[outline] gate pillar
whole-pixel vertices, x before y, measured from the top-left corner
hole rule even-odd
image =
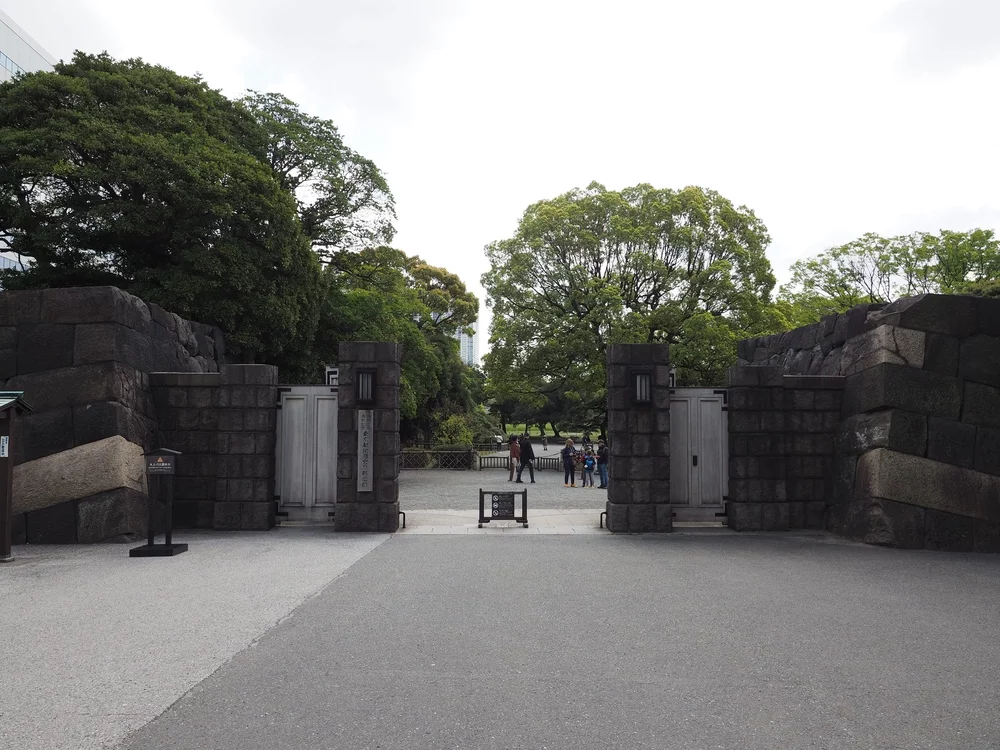
[[[672,511],[669,488],[670,466],[670,382],[669,349],[667,344],[618,344],[607,347],[607,379],[610,462],[607,513],[608,528],[614,532],[672,532]]]
[[[400,413],[400,376],[401,346],[395,343],[345,342],[339,346],[337,499],[334,518],[335,531],[370,531],[395,532],[399,522],[398,482],[401,455],[399,435]]]

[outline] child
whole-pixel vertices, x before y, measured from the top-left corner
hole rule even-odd
[[[585,465],[586,461],[585,451],[582,450],[577,452],[575,456],[576,465],[581,479],[581,488],[586,487]]]
[[[583,486],[588,486],[592,488],[594,487],[594,472],[596,465],[596,459],[592,449],[587,451],[584,467],[584,479]]]

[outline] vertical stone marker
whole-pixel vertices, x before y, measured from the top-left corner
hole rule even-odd
[[[608,346],[607,360],[610,462],[607,513],[608,528],[614,532],[672,532],[672,509],[669,490],[670,442],[669,398],[670,386],[669,347],[665,344],[617,344]]]
[[[399,525],[398,479],[401,459],[399,435],[400,407],[400,374],[401,346],[393,343],[345,342],[340,345],[338,383],[339,414],[337,502],[333,523],[337,531],[372,531],[395,532]]]

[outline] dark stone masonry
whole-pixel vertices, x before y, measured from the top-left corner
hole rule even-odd
[[[277,368],[266,365],[223,365],[218,373],[153,373],[149,376],[156,406],[161,446],[180,451],[174,483],[174,519],[177,526],[199,528],[261,530],[273,527],[275,522],[274,486],[277,409]]]
[[[826,527],[839,534],[870,543],[913,548],[1000,552],[1000,300],[961,296],[925,295],[900,300],[887,306],[862,306],[808,327],[775,336],[739,343],[741,364],[771,365],[786,373],[818,373],[843,377],[843,398],[833,451],[833,477],[824,479]],[[759,370],[761,379],[773,378],[774,369],[767,367],[737,368],[735,378],[753,378],[747,373]],[[756,511],[738,507],[740,500],[730,497],[735,513],[750,513],[750,523],[756,522]],[[731,421],[731,440],[739,440],[741,421]],[[773,494],[769,502],[782,502]],[[734,462],[734,471],[745,468]]]
[[[399,525],[399,492],[398,481],[402,457],[399,436],[400,412],[401,345],[394,343],[359,342],[341,344],[339,352],[337,501],[334,522],[336,531],[372,531],[395,532]],[[372,491],[359,491],[358,410],[372,411],[371,459]],[[360,371],[370,372],[375,378],[372,404],[359,403],[358,380]]]
[[[614,532],[668,532],[672,530],[673,518],[669,487],[670,472],[669,349],[667,344],[616,344],[608,347],[607,362],[609,421],[608,437],[613,456],[609,466],[609,484],[607,508],[607,527]],[[636,403],[636,377],[648,375],[650,387],[648,401]]]

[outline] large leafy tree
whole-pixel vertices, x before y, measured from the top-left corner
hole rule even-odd
[[[323,271],[324,291],[317,334],[311,347],[290,352],[280,364],[289,379],[313,382],[323,363],[336,363],[339,342],[352,340],[395,341],[403,344],[401,394],[404,436],[429,435],[441,421],[453,414],[469,413],[475,406],[475,393],[482,388],[473,372],[462,363],[454,334],[474,322],[479,302],[453,274],[389,247],[376,247],[353,252],[338,252]]]
[[[333,122],[303,113],[297,104],[278,93],[251,92],[240,101],[266,132],[266,160],[284,187],[295,195],[301,224],[315,250],[326,260],[330,260],[338,251],[388,245],[394,236],[393,220],[395,216],[394,200],[384,176],[374,163],[347,147]]]
[[[991,230],[976,229],[968,232],[942,231],[936,234],[918,233],[887,238],[871,233],[793,264],[791,282],[781,288],[778,306],[792,326],[809,324],[828,314],[842,312],[858,304],[891,302],[899,297],[931,292],[952,293],[978,293],[1000,280],[1000,244]]]
[[[489,245],[485,250],[492,268],[482,279],[494,314],[491,332],[491,352],[485,357],[491,397],[499,403],[513,398],[542,408],[558,394],[565,410],[573,412],[576,426],[600,425],[604,420],[606,344],[613,342],[665,342],[674,345],[672,359],[683,383],[720,384],[725,368],[734,360],[736,337],[773,331],[775,324],[768,298],[775,282],[765,251],[770,239],[762,222],[748,209],[736,206],[716,192],[692,186],[681,190],[659,189],[645,184],[617,192],[596,183],[527,208],[513,237]]]
[[[117,61],[108,56],[77,53],[71,62],[58,64],[54,71],[21,76],[0,86],[0,230],[10,250],[32,259],[26,272],[5,276],[7,287],[36,287],[113,283],[179,314],[226,329],[232,349],[249,359],[273,356],[291,343],[311,337],[318,311],[320,267],[297,218],[295,202],[266,161],[267,134],[248,112],[202,82],[138,60]]]

